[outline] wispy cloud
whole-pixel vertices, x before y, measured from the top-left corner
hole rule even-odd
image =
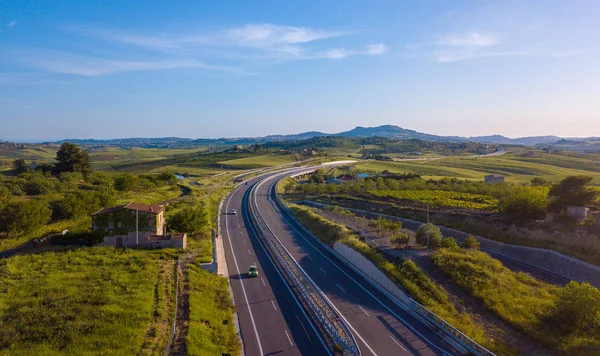
[[[366,50],[365,54],[374,56],[377,55],[382,55],[388,52],[389,48],[386,44],[382,43],[376,43],[378,44],[374,44],[366,46]]]
[[[364,50],[359,50],[335,49],[331,49],[317,53],[316,58],[341,59],[346,58],[350,56],[362,55],[366,55],[373,56],[382,55],[388,52],[389,50],[388,46],[382,43],[367,45]]]
[[[7,29],[8,28],[11,28],[15,26],[16,24],[17,26],[17,21],[15,20],[12,21],[6,24]]]
[[[483,34],[476,32],[470,32],[470,33],[458,35],[444,35],[439,37],[437,44],[444,46],[459,47],[488,47],[496,45],[499,43],[499,40],[494,36],[490,34]]]
[[[215,66],[207,64],[198,60],[170,59],[148,61],[124,60],[115,60],[74,54],[66,52],[46,50],[34,48],[29,49],[13,51],[11,55],[21,57],[21,62],[33,68],[50,72],[68,74],[87,76],[97,76],[122,72],[174,69],[175,68],[198,68],[208,70],[215,70],[236,72],[240,69],[233,67]]]

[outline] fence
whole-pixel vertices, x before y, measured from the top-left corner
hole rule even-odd
[[[327,337],[336,345],[340,346],[344,350],[345,354],[354,355],[360,355],[357,343],[345,323],[336,312],[326,299],[320,290],[316,285],[297,263],[270,228],[260,213],[256,199],[256,189],[260,184],[251,189],[248,204],[250,215],[263,238],[262,239],[269,248],[280,268],[294,288],[295,291],[300,300],[305,304],[307,311],[310,315],[324,331]]]

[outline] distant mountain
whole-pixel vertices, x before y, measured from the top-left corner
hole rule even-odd
[[[157,147],[174,148],[212,145],[217,146],[240,145],[281,141],[298,141],[321,137],[342,137],[355,138],[378,137],[400,140],[415,139],[426,141],[460,143],[472,142],[493,144],[534,146],[541,145],[553,145],[558,143],[565,144],[562,140],[569,140],[574,145],[585,146],[592,141],[597,144],[598,138],[563,138],[555,136],[540,136],[516,138],[510,138],[500,135],[467,137],[451,136],[441,136],[418,132],[393,125],[384,125],[375,127],[366,127],[358,126],[351,130],[337,133],[327,133],[312,131],[296,134],[279,134],[260,137],[249,137],[206,139],[194,139],[173,137],[155,138],[129,138],[102,140],[92,139],[84,139],[62,140],[54,143],[59,144],[66,141],[88,146],[107,145],[126,147]]]

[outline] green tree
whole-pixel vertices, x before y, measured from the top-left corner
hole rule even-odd
[[[531,185],[534,186],[547,186],[551,184],[552,183],[543,178],[539,177],[534,177],[531,181]]]
[[[202,203],[194,207],[187,207],[179,211],[167,218],[167,227],[170,232],[184,232],[192,235],[201,232],[209,222],[205,212],[204,204]]]
[[[91,163],[89,155],[78,146],[68,142],[64,142],[56,153],[55,173],[59,174],[63,172],[80,172],[85,175],[91,172]]]
[[[431,248],[436,248],[442,243],[443,235],[439,227],[429,222],[429,243]],[[416,233],[416,242],[422,245],[427,245],[427,236],[428,224],[423,224],[419,226],[419,227]]]
[[[29,170],[29,166],[27,164],[24,159],[17,159],[12,162],[13,168],[16,174],[19,174],[27,172]]]
[[[499,210],[505,214],[518,219],[530,219],[543,218],[548,206],[548,201],[547,196],[548,192],[548,188],[543,186],[529,187],[515,186],[511,188],[510,192],[499,199]]]
[[[52,212],[46,201],[38,199],[31,199],[26,201],[13,201],[4,206],[0,212],[0,230],[8,233],[19,234],[25,234],[39,229],[50,221]]]
[[[465,240],[463,244],[464,247],[470,249],[478,249],[480,248],[480,244],[476,237],[472,235],[469,235]]]
[[[138,187],[139,182],[139,178],[131,174],[127,173],[115,178],[114,183],[115,181],[115,188],[120,191],[129,191],[136,190]]]
[[[580,283],[572,281],[558,291],[558,299],[555,310],[553,312],[551,318],[556,326],[565,334],[575,333],[584,336],[592,336],[600,334],[600,291],[588,283]]]
[[[598,192],[587,188],[587,186],[592,182],[593,178],[588,176],[569,176],[559,183],[552,186],[549,193],[551,199],[550,210],[556,212],[560,212],[566,210],[567,206],[571,205],[582,206],[590,206],[594,201],[598,195]]]

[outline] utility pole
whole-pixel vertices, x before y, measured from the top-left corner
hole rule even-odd
[[[427,214],[426,212],[427,218],[427,225],[426,223],[427,231],[427,248],[428,250],[430,246],[429,240],[430,242],[429,224],[429,198],[427,198]]]
[[[139,246],[139,232],[138,215],[138,211],[136,208],[136,247]]]

